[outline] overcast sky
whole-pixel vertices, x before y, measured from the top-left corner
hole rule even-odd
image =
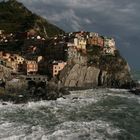
[[[36,13],[44,17],[52,23],[56,24],[58,26],[68,32],[69,31],[74,31],[83,30],[97,32],[101,34],[102,35],[110,36],[115,38],[117,43],[117,47],[120,51],[123,56],[128,62],[130,65],[132,69],[139,69],[140,71],[140,48],[139,44],[140,38],[140,0],[18,0],[35,13]]]

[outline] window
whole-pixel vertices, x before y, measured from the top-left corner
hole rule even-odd
[[[33,80],[30,78],[26,78],[26,80]]]

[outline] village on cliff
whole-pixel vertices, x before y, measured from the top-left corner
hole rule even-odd
[[[67,64],[68,60],[73,59],[71,58],[76,57],[80,59],[79,54],[84,55],[86,55],[89,50],[90,52],[90,48],[97,47],[101,50],[101,54],[106,56],[110,55],[114,56],[116,50],[115,41],[114,39],[99,35],[98,33],[81,31],[62,34],[51,37],[45,38],[38,34],[35,30],[31,29],[30,31],[24,32],[11,33],[7,33],[3,30],[0,30],[0,77],[1,81],[13,80],[13,81],[18,79],[20,77],[24,78],[26,80],[34,80],[47,81],[52,78],[57,76],[64,68]]]

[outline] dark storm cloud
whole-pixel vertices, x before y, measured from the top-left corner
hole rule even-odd
[[[67,31],[85,30],[98,32],[103,35],[111,36],[115,37],[117,44],[117,46],[120,50],[123,55],[128,61],[131,65],[136,67],[140,69],[140,64],[137,59],[140,59],[139,51],[140,51],[139,43],[140,37],[140,13],[139,15],[140,9],[140,1],[138,0],[83,0],[19,0],[19,1],[24,3],[29,9],[38,14],[44,17],[51,22],[57,25]]]
[[[93,26],[97,24],[101,27],[103,23],[108,25],[121,27],[125,28],[129,28],[131,25],[131,29],[136,30],[140,29],[138,27],[137,21],[138,15],[137,10],[140,8],[137,1],[125,0],[126,1],[119,0],[115,1],[111,0],[64,0],[36,0],[28,1],[28,3],[27,4],[27,0],[20,0],[20,1],[25,3],[29,8],[38,13],[42,15],[52,22],[57,23],[58,25],[63,27],[65,23],[66,24],[68,28],[65,29],[68,30],[74,30],[85,29],[89,28],[88,25],[93,25]]]

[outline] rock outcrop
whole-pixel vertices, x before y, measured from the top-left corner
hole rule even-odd
[[[18,84],[15,81],[14,83],[8,82],[8,86],[10,87],[6,87],[6,90],[2,88],[0,88],[0,101],[5,102],[9,101],[17,104],[30,102],[31,101],[48,100],[56,100],[58,98],[65,98],[64,95],[67,95],[71,93],[67,90],[67,89],[63,87],[59,87],[54,81],[50,81],[49,83],[45,83],[39,82],[41,83],[36,83],[36,85],[28,85],[28,87],[24,85],[25,86],[19,87],[17,87],[23,83]]]
[[[98,76],[100,72],[100,68],[99,70],[98,68],[89,66],[88,68],[88,66],[84,66],[79,64],[74,64],[71,70],[69,71],[65,71],[65,72],[64,76],[65,74],[64,78],[61,73],[62,78],[62,82],[64,86],[69,87],[82,87],[84,86],[89,87],[94,86],[92,85],[98,86]]]
[[[105,63],[102,64],[103,58],[100,57],[98,63],[94,64],[89,64],[88,61],[88,55],[82,56],[81,54],[81,57],[78,62],[78,59],[73,58],[69,60],[67,65],[61,72],[59,76],[59,79],[64,87],[79,88],[89,88],[101,86],[105,87],[124,88],[129,88],[129,86],[131,86],[132,81],[130,73],[130,69],[128,65],[122,57],[117,55],[110,58],[110,60]],[[106,56],[104,57],[108,58],[111,56]]]

